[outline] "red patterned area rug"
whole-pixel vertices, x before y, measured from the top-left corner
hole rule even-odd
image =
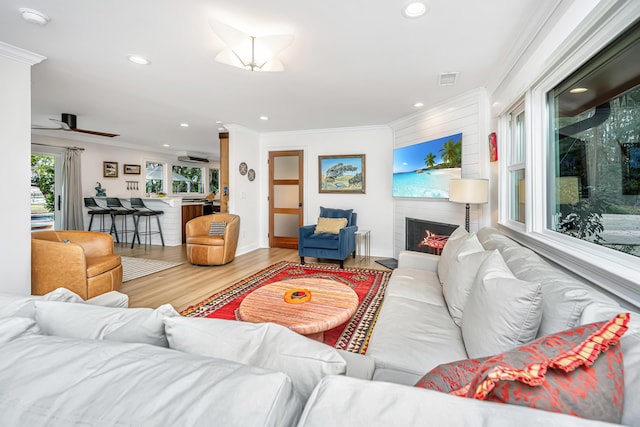
[[[266,284],[289,279],[309,277],[327,279],[342,283],[352,288],[358,296],[360,303],[355,313],[349,321],[324,333],[324,342],[336,348],[356,353],[365,354],[371,333],[374,328],[391,272],[378,270],[351,268],[340,269],[335,265],[312,264],[302,265],[283,261],[268,267],[236,283],[222,291],[215,294],[201,302],[184,310],[181,315],[189,317],[204,317],[237,320],[237,310],[244,297],[254,290]]]

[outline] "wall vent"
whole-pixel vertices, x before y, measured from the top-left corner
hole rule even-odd
[[[457,77],[459,73],[457,72],[448,72],[446,73],[441,73],[439,76],[439,85],[442,86],[448,86],[455,85],[457,78]]]

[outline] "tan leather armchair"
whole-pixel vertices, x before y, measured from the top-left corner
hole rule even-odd
[[[191,264],[200,265],[220,265],[228,263],[234,259],[238,241],[240,224],[240,217],[232,214],[213,214],[198,217],[191,220],[186,223],[185,228],[187,251],[187,258]],[[226,222],[224,235],[209,235],[210,227],[211,222],[222,222]]]
[[[120,255],[113,252],[113,239],[109,234],[98,232],[72,231],[44,231],[32,233],[31,246],[31,290],[33,295],[43,295],[57,288],[62,287],[66,288],[77,294],[85,300],[112,291],[120,289],[122,282],[122,267]]]

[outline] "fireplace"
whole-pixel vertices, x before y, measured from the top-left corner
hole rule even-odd
[[[439,255],[447,239],[459,225],[448,224],[412,218],[405,218],[405,249],[415,251]]]

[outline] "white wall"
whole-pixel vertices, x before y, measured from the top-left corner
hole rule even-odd
[[[2,210],[3,237],[0,241],[0,252],[2,259],[0,266],[0,291],[30,295],[31,288],[30,275],[31,256],[30,251],[30,140],[31,112],[31,65],[38,62],[43,58],[2,43],[0,47],[0,119],[0,140],[3,152],[3,163],[0,173],[4,203]]]
[[[393,232],[390,226],[393,216],[391,191],[392,173],[392,131],[386,126],[315,130],[295,132],[267,133],[261,135],[260,146],[261,167],[259,172],[260,180],[260,246],[268,247],[268,178],[267,161],[269,151],[304,150],[304,224],[316,224],[320,206],[344,209],[353,209],[358,215],[357,224],[359,228],[371,230],[371,256],[390,257],[393,252]],[[318,155],[344,155],[346,154],[365,154],[365,194],[351,194],[319,193]],[[236,165],[231,166],[233,174]]]
[[[399,120],[391,124],[394,131],[394,148],[407,146],[462,132],[462,178],[490,178],[488,160],[489,113],[488,98],[485,89],[477,89],[433,107],[425,111]],[[393,200],[394,212],[393,224],[394,236],[394,256],[397,257],[399,251],[405,249],[405,218],[407,217],[452,224],[464,225],[465,215],[464,205],[450,202],[446,199],[425,199],[397,198]],[[480,228],[491,224],[491,203],[486,205],[472,205],[470,212],[470,230],[474,231]]]
[[[266,162],[261,162],[260,155],[260,138],[259,134],[249,129],[239,126],[227,126],[229,134],[229,213],[240,215],[240,233],[237,250],[239,255],[261,247],[262,221],[269,213],[261,211],[260,201],[262,196],[260,183],[267,179],[268,173]],[[255,181],[248,181],[248,175],[240,175],[239,166],[240,162],[245,162],[249,169],[253,169],[256,173]]]

